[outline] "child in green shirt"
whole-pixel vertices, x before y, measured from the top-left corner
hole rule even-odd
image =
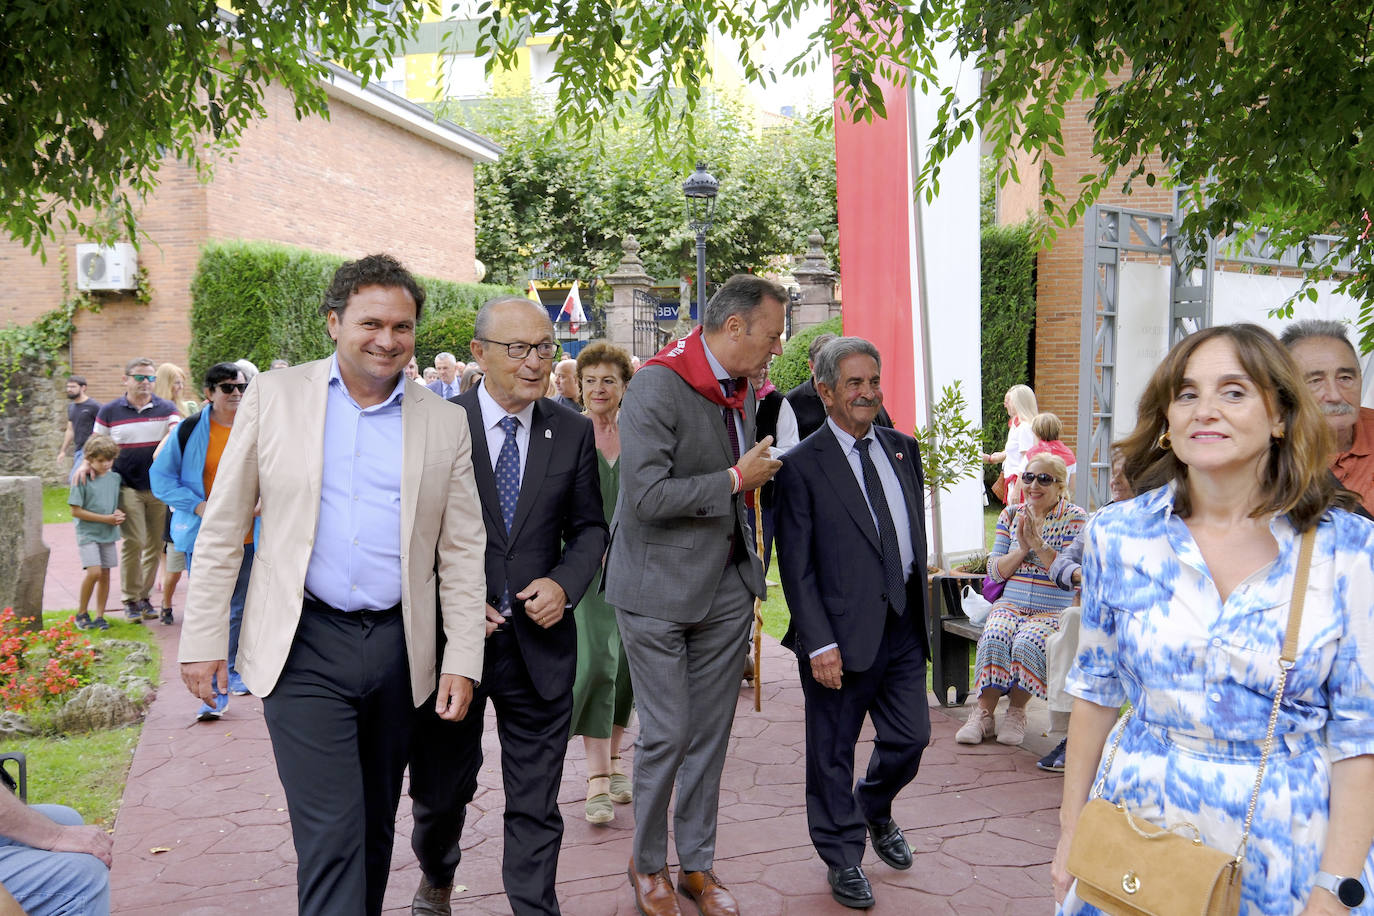
[[[120,534],[118,526],[124,522],[125,515],[119,508],[121,477],[111,469],[120,447],[107,436],[94,434],[85,443],[84,456],[94,473],[87,481],[71,487],[68,502],[75,521],[78,547],[85,575],[80,588],[78,613],[74,619],[78,628],[107,630],[111,627],[105,619],[105,605],[108,598],[111,568],[117,565],[117,544]],[[93,621],[87,610],[93,588],[96,592],[96,617]]]

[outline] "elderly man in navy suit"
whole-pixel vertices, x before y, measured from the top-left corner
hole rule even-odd
[[[915,439],[874,423],[882,405],[879,352],[870,342],[846,336],[826,344],[815,363],[816,388],[827,408],[826,423],[787,454],[776,480],[777,539],[782,583],[792,618],[783,644],[797,653],[805,702],[807,815],[811,839],[827,868],[833,898],[848,908],[872,908],[873,890],[861,866],[867,833],[879,858],[895,869],[911,868],[912,852],[890,813],[895,796],[915,777],[930,731],[926,681],[924,485]],[[877,737],[865,776],[854,784],[854,750],[865,715],[872,719]]]
[[[557,346],[548,312],[523,297],[507,296],[485,302],[476,318],[471,350],[484,372],[483,382],[451,401],[466,412],[472,443],[472,465],[486,530],[486,639],[483,674],[465,718],[451,723],[430,710],[422,711],[411,758],[411,792],[415,825],[411,841],[423,874],[411,911],[418,916],[445,916],[450,912],[453,877],[461,856],[460,841],[467,803],[474,797],[482,757],[481,742],[487,699],[494,704],[505,788],[503,881],[514,916],[557,916],[555,884],[563,827],[557,801],[570,729],[577,640],[574,616],[567,610],[579,601],[601,564],[607,540],[591,420],[543,398]]]

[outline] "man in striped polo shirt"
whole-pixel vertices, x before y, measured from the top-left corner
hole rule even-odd
[[[135,358],[127,364],[123,378],[125,394],[105,404],[97,414],[94,432],[110,436],[121,448],[113,467],[121,476],[120,509],[126,514],[121,529],[123,543],[120,561],[120,580],[126,617],[132,622],[159,617],[148,600],[153,587],[166,521],[166,506],[151,493],[149,474],[156,447],[181,418],[175,405],[152,394],[157,369],[149,358]]]

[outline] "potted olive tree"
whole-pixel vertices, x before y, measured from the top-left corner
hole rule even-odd
[[[915,431],[921,459],[928,499],[933,515],[938,518],[938,503],[940,494],[947,492],[960,482],[978,476],[982,470],[981,428],[973,425],[965,415],[968,405],[962,393],[962,381],[957,380],[943,387],[940,396],[931,408],[930,423]],[[935,552],[930,567],[932,574],[945,563],[938,525],[932,533],[931,542]]]

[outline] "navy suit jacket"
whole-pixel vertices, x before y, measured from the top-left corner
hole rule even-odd
[[[883,636],[888,608],[878,531],[859,484],[828,423],[787,453],[778,476],[774,507],[779,567],[791,618],[783,643],[802,658],[830,643],[838,644],[844,670],[863,672],[872,666]],[[896,472],[905,502],[915,560],[906,585],[906,609],[930,657],[926,632],[927,588],[926,543],[924,533],[924,481],[915,439],[894,430],[874,425],[875,437]]]
[[[472,441],[472,462],[487,535],[485,562],[487,602],[495,608],[507,586],[513,597],[536,578],[548,577],[564,588],[569,606],[560,622],[546,629],[535,624],[524,611],[523,602],[513,598],[511,625],[535,691],[548,700],[571,691],[575,674],[577,638],[572,608],[582,597],[602,563],[608,537],[601,497],[593,427],[590,419],[544,398],[534,404],[529,444],[515,517],[509,534],[504,525],[476,386],[451,400],[467,411]]]

